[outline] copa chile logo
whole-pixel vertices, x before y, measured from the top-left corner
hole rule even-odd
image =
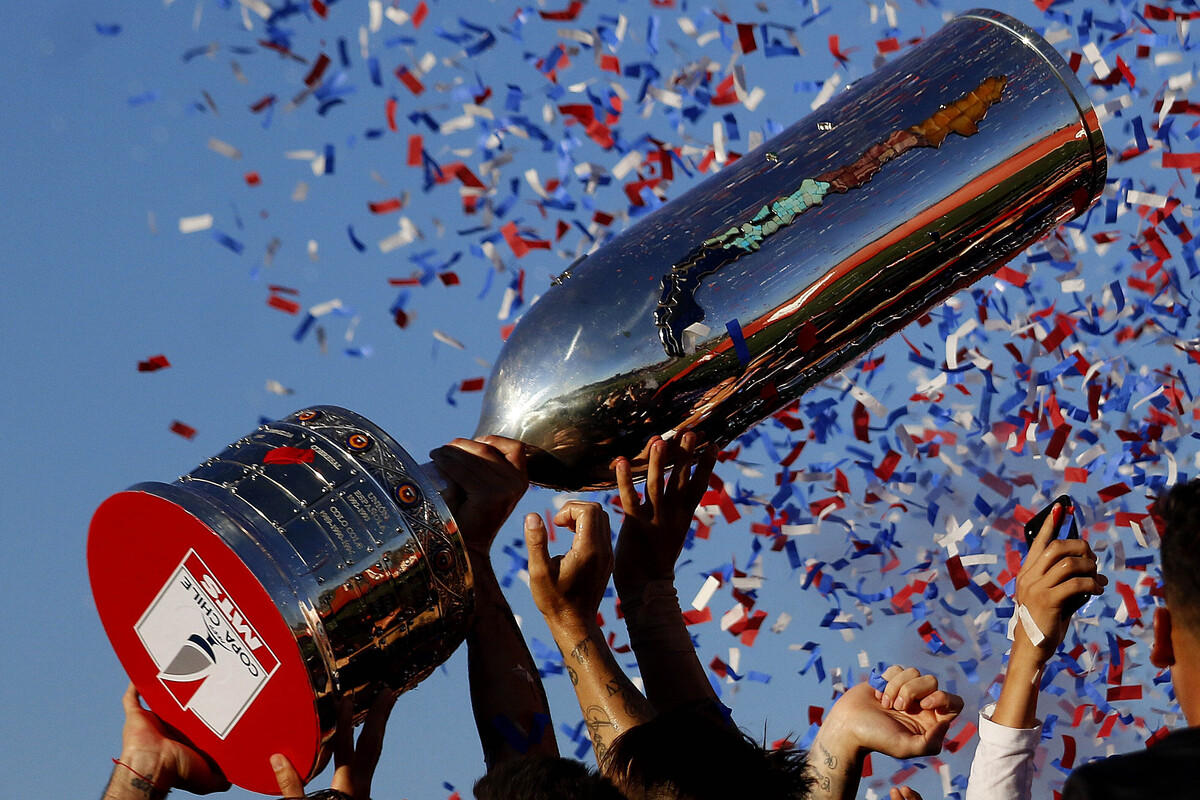
[[[183,709],[190,711],[221,739],[225,739],[280,665],[278,659],[230,595],[195,551],[189,551],[134,627],[137,634],[158,669],[158,680]]]

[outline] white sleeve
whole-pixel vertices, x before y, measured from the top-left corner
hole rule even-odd
[[[1036,727],[1024,729],[1011,728],[994,723],[991,719],[996,704],[991,704],[980,711],[979,740],[971,768],[965,800],[1026,800],[1030,798],[1034,766],[1033,762],[1035,750],[1041,738],[1042,724],[1038,721]]]

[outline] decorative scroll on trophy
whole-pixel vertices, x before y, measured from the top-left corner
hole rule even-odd
[[[726,444],[949,296],[976,281],[1094,202],[1105,185],[1106,159],[1103,138],[1086,92],[1055,50],[1022,24],[989,10],[967,13],[774,138],[652,213],[564,273],[525,315],[506,343],[489,382],[478,432],[506,435],[526,443],[533,480],[552,487],[586,489],[612,485],[612,460],[625,455],[638,467],[651,437],[690,427],[711,443]],[[274,792],[269,754],[284,752],[307,778],[328,760],[337,698],[349,698],[360,720],[376,692],[409,690],[461,644],[472,609],[472,578],[460,535],[434,476],[376,425],[346,409],[319,405],[261,427],[172,483],[142,483],[105,501],[92,519],[88,553],[93,591],[102,621],[124,667],[155,711],[218,762],[230,780],[253,791]]]

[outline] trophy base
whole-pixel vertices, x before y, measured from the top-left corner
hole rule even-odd
[[[277,751],[287,756],[302,775],[311,775],[321,764],[321,726],[307,668],[292,632],[267,590],[214,529],[175,502],[144,492],[127,490],[110,498],[95,512],[88,542],[89,570],[98,612],[113,646],[135,686],[152,710],[179,730],[200,750],[217,762],[231,782],[256,792],[272,794],[279,790],[268,758]]]
[[[273,753],[284,753],[307,781],[325,766],[336,730],[338,703],[350,703],[353,720],[361,721],[379,691],[404,692],[432,673],[464,639],[473,604],[471,568],[457,526],[429,475],[384,430],[349,410],[316,405],[264,426],[234,442],[173,483],[144,482],[108,499],[95,513],[89,534],[88,557],[93,593],[102,622],[122,664],[155,713],[213,759],[235,785],[269,795],[278,789],[268,760]]]

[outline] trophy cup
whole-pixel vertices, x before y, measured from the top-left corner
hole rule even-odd
[[[690,428],[708,442],[726,444],[944,299],[995,269],[1054,227],[1087,210],[1105,186],[1104,141],[1088,96],[1058,52],[1020,22],[987,10],[969,12],[772,139],[645,218],[567,270],[524,316],[501,351],[489,382],[477,433],[506,435],[526,444],[533,481],[552,487],[588,490],[612,485],[612,460],[623,455],[643,471],[649,439]],[[88,554],[93,592],[105,629],[130,677],[157,713],[218,762],[231,781],[254,791],[274,792],[269,754],[282,751],[307,778],[325,766],[335,726],[335,698],[348,698],[359,721],[377,691],[403,692],[426,676],[461,644],[472,609],[472,579],[463,544],[432,469],[419,465],[380,427],[346,409],[317,405],[261,427],[171,484],[141,483],[104,501],[90,524]]]

